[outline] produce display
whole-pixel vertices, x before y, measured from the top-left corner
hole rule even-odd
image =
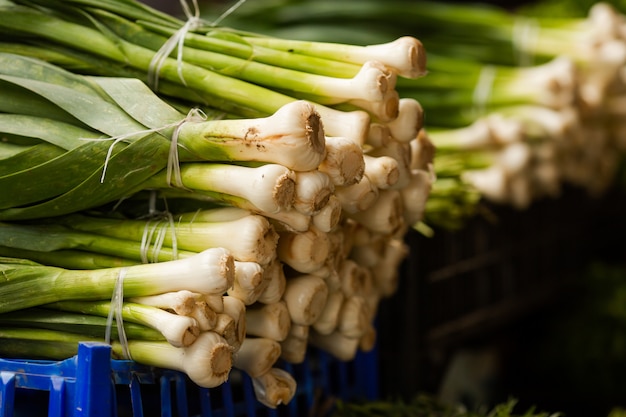
[[[626,47],[625,38],[624,4],[618,0],[611,2],[555,0],[528,2],[522,8],[507,4],[508,9],[485,3],[474,3],[395,0],[382,3],[377,1],[287,0],[246,2],[222,22],[237,27],[248,27],[265,34],[293,39],[348,42],[359,44],[379,43],[397,36],[410,35],[419,38],[428,52],[428,76],[415,79],[399,79],[396,88],[402,97],[416,98],[425,110],[425,132],[437,149],[434,166],[437,180],[433,185],[424,216],[425,225],[454,229],[462,227],[469,218],[481,213],[481,200],[523,209],[539,199],[558,197],[566,185],[588,190],[591,196],[600,196],[611,185],[624,151],[624,107]]]
[[[330,43],[278,44],[263,35],[212,26],[192,16],[185,22],[129,0],[96,1],[0,2],[0,130],[2,135],[0,173],[0,266],[4,279],[0,283],[0,356],[61,359],[75,354],[79,340],[104,340],[112,344],[113,357],[184,372],[199,386],[211,388],[223,384],[234,367],[251,376],[258,401],[271,408],[288,403],[295,393],[295,378],[278,366],[279,360],[300,364],[312,345],[346,361],[374,347],[376,339],[375,316],[380,300],[395,293],[399,265],[408,252],[403,235],[421,219],[432,183],[433,146],[422,131],[423,109],[416,99],[401,97],[396,88],[399,79],[425,76],[426,53],[419,39],[407,35],[387,43],[369,46]]]
[[[278,362],[302,363],[311,345],[345,361],[376,346],[375,320],[379,303],[396,292],[400,264],[410,251],[403,239],[412,228],[427,235],[437,228],[457,229],[480,211],[483,200],[524,209],[538,199],[558,196],[565,183],[584,188],[592,195],[602,194],[612,183],[625,150],[626,18],[606,3],[593,4],[585,17],[515,14],[496,7],[396,0],[249,1],[230,14],[220,16],[183,2],[187,21],[131,0],[0,0],[0,271],[0,356],[59,359],[75,355],[79,340],[104,340],[112,345],[113,357],[183,372],[197,385],[210,388],[223,384],[234,367],[251,376],[258,401],[273,409],[292,400],[296,379],[280,367]],[[513,401],[494,410],[491,415],[512,415]],[[346,415],[362,415],[346,407]]]

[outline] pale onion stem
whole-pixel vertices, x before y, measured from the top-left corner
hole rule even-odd
[[[250,377],[254,378],[266,373],[274,366],[280,357],[281,351],[281,347],[279,342],[265,337],[245,337],[240,349],[235,353],[234,357],[233,366],[247,373]]]
[[[312,216],[312,225],[320,231],[328,233],[332,231],[339,223],[341,219],[342,209],[341,203],[335,194],[331,194],[326,205],[318,212]]]
[[[436,149],[433,143],[430,139],[429,135],[425,129],[420,130],[420,131],[415,139],[409,142],[410,146],[410,168],[412,169],[429,170],[433,163]]]
[[[180,315],[189,315],[194,308],[195,300],[195,295],[191,291],[185,290],[179,290],[181,291],[170,292],[148,296],[134,297],[130,297],[127,301],[161,308],[165,310],[172,311]]]
[[[394,158],[398,163],[398,179],[394,185],[390,188],[399,189],[405,187],[410,178],[411,156],[411,147],[410,142],[402,142],[397,139],[386,144],[386,147],[375,148],[368,152],[369,155],[374,156],[388,156]]]
[[[258,295],[258,300],[260,303],[269,304],[280,301],[284,293],[286,286],[286,277],[284,271],[282,262],[276,257],[271,263],[264,267],[264,279],[267,283],[266,287],[262,293]]]
[[[380,190],[378,199],[372,206],[365,210],[349,215],[353,219],[375,232],[386,234],[393,234],[404,225],[402,198],[400,191],[396,190]]]
[[[327,234],[320,231],[311,226],[306,232],[281,232],[277,247],[277,256],[283,263],[302,273],[309,273],[321,268],[324,264],[329,252],[329,243]]]
[[[318,165],[318,170],[327,174],[330,178],[333,184],[339,186],[348,186],[359,182],[363,175],[365,166],[363,158],[363,151],[360,145],[347,138],[334,136],[330,137],[326,137],[326,154],[324,160]]]
[[[353,295],[345,298],[343,302],[338,316],[337,331],[349,338],[361,338],[367,329],[369,322],[369,317],[368,306],[365,299],[361,296],[357,295]]]
[[[398,161],[390,156],[373,156],[366,154],[364,155],[365,165],[365,175],[367,176],[374,186],[380,189],[388,189],[393,186],[398,182],[400,173],[399,174]]]
[[[328,288],[325,282],[322,278],[312,275],[301,275],[296,277],[292,277],[288,279],[283,299],[287,306],[292,322],[301,325],[310,325],[316,321],[323,312],[328,296]]]
[[[366,209],[372,206],[377,199],[379,191],[372,183],[366,175],[357,183],[349,186],[336,186],[335,193],[341,203],[342,209],[345,213],[355,213]]]
[[[424,126],[424,110],[418,100],[403,97],[399,98],[397,114],[396,117],[388,121],[380,119],[388,128],[392,137],[401,142],[408,142],[416,138],[419,132]]]
[[[194,305],[193,309],[189,315],[190,317],[194,318],[197,323],[200,330],[204,332],[205,331],[213,330],[215,328],[217,321],[217,313],[208,306],[206,302],[197,300]]]
[[[270,304],[261,304],[249,307],[246,311],[247,333],[252,336],[264,337],[270,339],[278,341],[283,341],[289,333],[291,325],[291,318],[286,304],[283,300],[278,302]]]
[[[255,396],[258,401],[271,409],[275,409],[282,404],[288,404],[292,399],[296,393],[296,381],[293,376],[283,369],[274,367],[267,372],[257,377],[252,379]]]
[[[246,319],[246,305],[238,298],[230,296],[223,296],[224,306],[224,314],[226,314],[233,318],[235,322],[235,342],[232,346],[238,351],[246,335],[247,322]]]
[[[339,318],[339,314],[345,298],[343,291],[335,291],[329,293],[326,305],[322,313],[316,321],[312,324],[312,328],[320,334],[330,334],[336,329]]]
[[[343,361],[350,361],[354,359],[357,353],[359,345],[359,338],[352,338],[345,336],[336,330],[333,332],[326,335],[312,331],[309,336],[309,340],[310,344],[325,351],[336,358]]]
[[[301,171],[295,172],[295,196],[293,204],[293,208],[303,214],[310,216],[316,214],[323,207],[327,204],[328,200],[334,189],[331,179],[325,172],[315,170],[309,171]]]
[[[223,338],[213,332],[202,332],[194,343],[187,347],[177,348],[165,342],[151,342],[131,340],[127,343],[133,359],[142,364],[180,371],[186,373],[197,385],[207,388],[217,387],[227,380],[232,366],[232,349]],[[122,347],[116,341],[113,345],[113,351],[119,353]]]
[[[397,288],[400,263],[404,260],[409,253],[409,246],[400,239],[390,239],[385,247],[384,255],[381,259],[371,270],[374,281],[379,293],[384,297],[393,294]]]

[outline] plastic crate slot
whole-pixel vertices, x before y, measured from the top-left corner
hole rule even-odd
[[[242,379],[245,409],[245,415],[249,417],[257,417],[258,402],[255,395],[251,378],[247,377]]]
[[[205,388],[200,388],[199,391],[199,397],[198,395],[202,416],[213,417],[214,415],[212,411],[211,393],[209,389]]]
[[[62,417],[65,409],[65,396],[67,391],[66,386],[67,388],[66,380],[63,378],[58,376],[54,376],[50,378],[50,390],[48,405],[48,417]]]
[[[11,372],[2,371],[0,374],[0,379],[2,383],[0,394],[0,416],[5,417],[12,417],[14,408],[15,392],[16,378],[15,373]]]
[[[144,415],[141,388],[141,384],[137,375],[133,373],[131,376],[130,382],[128,386],[130,395],[130,401],[132,412],[133,417],[143,417]]]
[[[167,377],[162,376],[159,381],[160,390],[161,408],[161,417],[173,417],[172,410],[173,403],[172,405],[171,386],[170,381]]]
[[[179,373],[174,373],[171,377],[173,381],[176,395],[176,408],[178,411],[178,415],[182,417],[186,417],[191,414],[189,414],[187,393],[186,389],[187,383],[187,379],[183,374]]]
[[[91,342],[79,343],[77,358],[76,379],[80,381],[88,381],[88,383],[75,384],[75,407],[73,410],[73,416],[77,417],[81,416],[92,417],[110,417],[110,412],[111,406],[110,402],[111,394],[110,378],[111,356],[111,347],[105,343]]]

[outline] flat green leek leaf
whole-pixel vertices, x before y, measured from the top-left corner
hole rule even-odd
[[[52,102],[89,126],[110,136],[116,136],[142,130],[146,128],[131,118],[116,105],[105,100],[99,95],[95,93],[85,93],[62,85],[36,80],[6,75],[0,75],[0,79],[13,83],[36,93]]]
[[[8,173],[0,178],[0,187],[3,191],[0,195],[0,208],[7,208],[36,203],[59,195],[70,190],[95,172],[102,174],[102,168],[107,156],[108,150],[111,144],[104,141],[86,142],[83,146],[74,149],[44,163],[36,166],[32,166],[22,171]],[[125,144],[117,144],[114,151],[119,152],[124,148]]]
[[[11,143],[0,143],[0,177],[14,172],[26,170],[34,166],[47,162],[50,158],[54,158],[63,154],[65,152],[60,148],[47,143],[43,143],[26,146],[12,145],[17,148],[22,148],[18,153],[16,148],[13,153],[9,155],[5,148]]]
[[[94,93],[94,87],[87,82],[85,78],[38,59],[18,54],[2,53],[0,56],[0,74],[5,75],[47,82],[51,84],[64,86],[78,92],[89,94]]]
[[[18,114],[0,113],[0,134],[7,134],[35,138],[39,139],[61,148],[68,150],[84,145],[86,142],[83,138],[96,138],[104,136],[98,132],[82,128],[69,123],[63,122],[49,118]]]
[[[28,64],[25,73],[32,79],[8,75],[0,75],[0,80],[29,91],[62,109],[94,129],[103,132],[107,136],[127,135],[136,132],[144,132],[126,139],[112,147],[114,140],[86,141],[79,136],[85,131],[87,138],[97,136],[98,132],[69,127],[65,131],[63,125],[51,120],[50,126],[41,125],[40,129],[49,131],[32,133],[44,140],[50,140],[71,149],[63,155],[50,155],[50,161],[32,165],[26,169],[24,162],[13,166],[3,165],[4,176],[0,176],[0,208],[6,209],[21,207],[19,211],[34,211],[27,206],[35,204],[62,210],[53,203],[64,194],[79,186],[91,177],[98,179],[102,176],[104,166],[107,161],[107,154],[111,149],[110,160],[125,148],[127,143],[149,136],[157,150],[141,150],[139,155],[132,156],[125,153],[122,160],[133,161],[119,166],[124,176],[126,171],[155,173],[166,164],[167,154],[162,160],[150,161],[149,156],[160,150],[167,151],[170,142],[162,136],[145,132],[146,126],[138,122],[129,115],[95,84],[89,81],[76,81],[77,76],[38,60],[6,54],[0,54],[0,61],[21,68]],[[23,133],[29,126],[0,127],[0,131],[13,129],[13,133]],[[108,178],[105,186],[95,186],[94,190],[87,190],[87,194],[93,196],[95,190],[108,190],[111,185]],[[10,110],[13,95],[2,95],[7,106]],[[74,200],[77,204],[84,194],[73,192]],[[88,198],[79,205],[83,207],[93,207]],[[97,196],[97,201],[109,202],[108,197]],[[0,69],[0,73],[4,72],[11,73],[14,69]],[[127,104],[133,98],[125,96]],[[112,188],[120,188],[117,182]],[[106,175],[115,179],[115,174]],[[150,167],[147,172],[143,165]],[[14,90],[18,96],[20,91]],[[178,113],[173,109],[169,112]],[[137,108],[136,113],[142,112]]]
[[[101,183],[102,167],[94,172],[71,190],[53,199],[31,206],[8,208],[0,211],[0,220],[22,220],[57,216],[99,206],[127,196],[141,189],[141,184],[166,166],[169,153],[169,142],[160,135],[153,133],[133,142],[110,158],[105,179]]]
[[[53,103],[37,94],[16,84],[6,81],[0,79],[0,97],[3,97],[0,101],[0,112],[33,116],[38,117],[43,117],[79,126],[87,127],[70,114]]]
[[[0,161],[2,161],[14,157],[36,145],[32,144],[28,145],[17,144],[6,141],[3,137],[0,141]]]
[[[130,78],[112,77],[91,77],[91,79],[103,89],[120,108],[137,121],[147,127],[153,129],[159,129],[169,124],[181,122],[186,116],[172,107],[155,94],[145,83],[138,79]]]

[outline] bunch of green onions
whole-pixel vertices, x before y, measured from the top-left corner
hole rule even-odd
[[[425,1],[412,2],[400,0],[382,3],[374,1],[347,1],[340,4],[329,1],[288,1],[247,3],[224,21],[232,26],[253,25],[254,30],[275,36],[323,41],[383,42],[401,34],[417,36],[429,50],[428,76],[418,79],[399,79],[396,88],[402,96],[416,98],[425,109],[425,131],[438,150],[434,165],[437,181],[433,184],[424,219],[427,224],[456,229],[480,210],[480,202],[485,200],[522,209],[541,198],[559,196],[564,184],[586,189],[592,196],[601,195],[611,185],[624,149],[623,140],[624,65],[626,61],[625,20],[621,12],[606,3],[596,3],[582,16],[514,12],[496,6]]]
[[[0,182],[5,192],[0,198],[0,264],[7,279],[0,284],[0,351],[1,355],[59,358],[73,354],[79,340],[112,339],[114,356],[186,372],[195,383],[212,388],[226,380],[232,367],[252,376],[258,400],[272,408],[289,401],[295,393],[295,378],[281,369],[278,361],[303,362],[309,345],[314,345],[343,360],[351,360],[358,351],[373,349],[377,335],[373,323],[379,301],[396,291],[399,265],[408,252],[402,236],[422,218],[432,183],[433,145],[422,132],[422,107],[416,99],[401,97],[395,87],[400,78],[418,78],[425,73],[424,48],[418,39],[406,36],[385,44],[362,46],[316,42],[299,46],[251,33],[202,24],[180,33],[186,23],[130,0],[70,1],[0,3],[0,134]],[[161,46],[182,33],[184,42],[181,52],[160,53]]]

